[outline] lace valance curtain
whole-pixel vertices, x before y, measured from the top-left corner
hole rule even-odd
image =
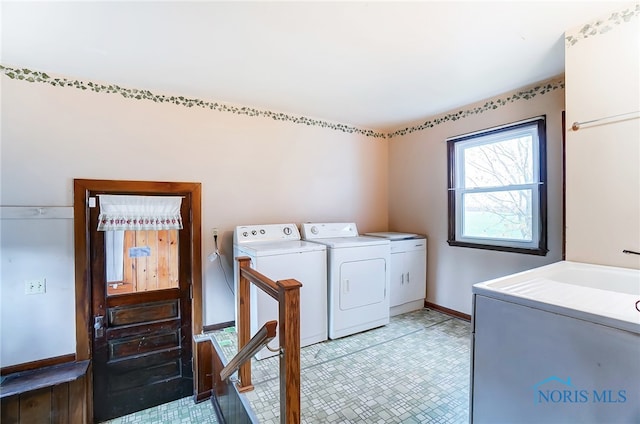
[[[98,221],[98,231],[135,230],[166,230],[183,228],[180,212],[182,197],[170,196],[146,196],[124,195],[99,195],[100,203],[100,213]]]

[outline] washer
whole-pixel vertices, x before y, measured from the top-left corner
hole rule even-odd
[[[235,293],[238,294],[239,273],[236,258],[246,256],[250,258],[252,267],[272,280],[295,279],[302,283],[300,291],[300,337],[301,347],[327,340],[327,285],[326,246],[301,240],[299,230],[295,224],[270,224],[260,225],[237,226],[234,232],[234,279]],[[266,321],[278,319],[278,304],[274,299],[251,284],[251,335],[255,334]],[[256,355],[256,359],[263,359],[278,354],[269,350],[265,347]],[[269,345],[272,349],[277,347],[278,336]],[[238,314],[237,308],[238,300],[236,297],[236,323]]]
[[[335,339],[388,324],[389,318],[390,241],[382,238],[359,236],[355,223],[306,223],[301,226],[303,239],[327,246],[327,268],[329,339]]]

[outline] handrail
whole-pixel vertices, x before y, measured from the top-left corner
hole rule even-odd
[[[275,337],[276,333],[277,321],[273,320],[266,322],[251,339],[229,362],[220,372],[220,377],[223,381],[230,376],[242,365],[248,360],[249,360]]]
[[[243,267],[241,271],[247,279],[253,283],[259,288],[267,294],[277,301],[278,299],[278,287],[277,283],[255,270],[249,267]]]
[[[257,271],[250,268],[250,258],[246,257],[237,257],[239,272],[239,281],[237,294],[238,312],[236,325],[238,333],[238,347],[242,350],[250,341],[250,282],[278,301],[278,311],[280,358],[279,368],[280,388],[280,423],[295,424],[300,423],[300,293],[301,283],[293,279],[281,280],[274,282]],[[253,389],[251,378],[251,361],[245,361],[238,369],[239,384],[237,389],[241,392]]]

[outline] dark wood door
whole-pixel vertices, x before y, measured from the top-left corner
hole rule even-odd
[[[116,280],[107,278],[107,265],[112,266],[107,259],[112,246],[106,242],[106,232],[97,230],[99,210],[99,192],[90,192],[91,198],[95,197],[95,206],[89,209],[88,228],[91,270],[91,316],[93,327],[92,349],[93,377],[93,399],[94,421],[99,422],[182,398],[193,394],[191,303],[191,255],[192,249],[190,196],[184,196],[181,208],[184,230],[146,231],[124,231],[124,274]],[[141,193],[114,193],[107,194],[145,194]]]

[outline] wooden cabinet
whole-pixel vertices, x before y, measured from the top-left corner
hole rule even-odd
[[[390,273],[391,277],[390,286],[390,313],[392,316],[418,309],[424,307],[424,301],[426,294],[426,279],[427,253],[426,246],[427,242],[426,238],[416,238],[418,239],[396,240],[391,241],[391,258]]]
[[[87,395],[88,391],[87,380],[89,361],[83,361],[42,368],[8,375],[2,382],[2,389],[0,411],[2,424],[26,424],[45,423],[68,424],[83,424],[89,422],[88,413]]]

